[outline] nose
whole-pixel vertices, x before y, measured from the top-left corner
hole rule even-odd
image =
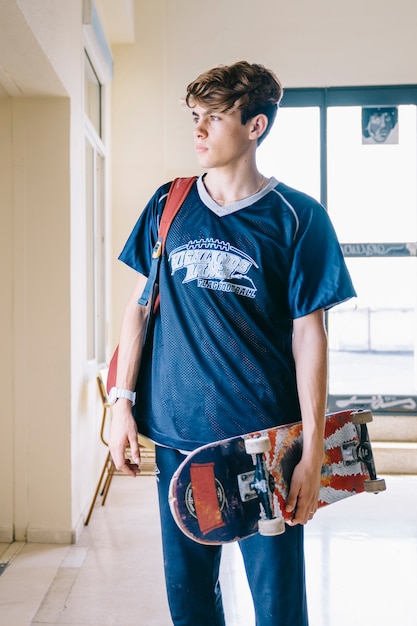
[[[194,137],[199,138],[206,136],[208,134],[207,133],[204,122],[201,119],[195,122],[194,132]]]

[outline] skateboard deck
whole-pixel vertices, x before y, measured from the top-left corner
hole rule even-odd
[[[281,534],[285,529],[285,520],[292,516],[284,511],[293,469],[301,458],[303,433],[301,421],[212,443],[198,448],[187,456],[172,477],[169,494],[170,509],[178,526],[191,539],[203,544],[221,544],[249,537],[257,532],[267,535]],[[322,507],[364,491],[376,493],[385,490],[385,480],[377,478],[367,426],[372,419],[372,412],[348,410],[326,415],[325,428],[325,451],[318,506]]]

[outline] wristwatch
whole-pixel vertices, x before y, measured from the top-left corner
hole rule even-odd
[[[114,405],[118,398],[123,398],[127,399],[132,402],[132,406],[136,405],[135,404],[136,398],[136,393],[132,391],[115,387],[112,387],[108,395],[109,404]]]

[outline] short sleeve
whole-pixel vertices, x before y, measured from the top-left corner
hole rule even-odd
[[[148,276],[151,265],[153,248],[157,240],[160,217],[169,189],[170,183],[159,188],[148,203],[138,219],[119,256],[118,259],[141,274]]]
[[[291,313],[293,319],[304,316],[321,308],[328,309],[356,295],[334,228],[324,208],[319,204],[312,201],[311,205],[302,209],[299,213],[299,227],[294,243],[294,255],[289,280],[289,305]]]

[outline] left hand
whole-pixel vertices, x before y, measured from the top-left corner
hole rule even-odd
[[[319,490],[320,486],[321,468],[322,464],[312,463],[302,459],[294,470],[285,509],[286,513],[293,513],[292,517],[287,523],[292,526],[299,524],[305,524],[312,519],[318,507]]]

